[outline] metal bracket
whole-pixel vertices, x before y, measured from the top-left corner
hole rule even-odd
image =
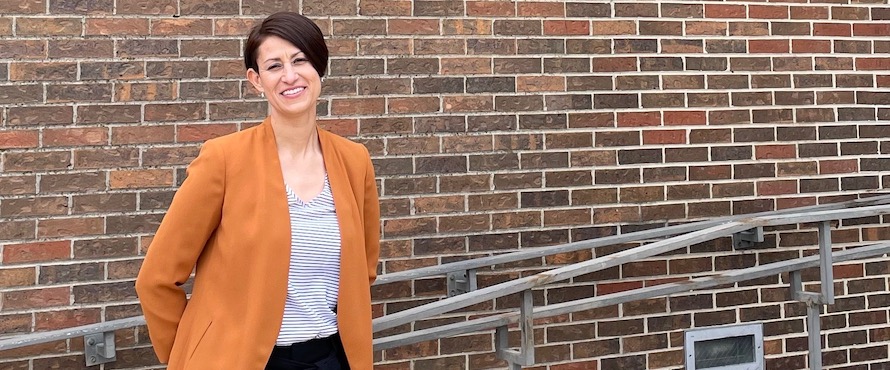
[[[534,346],[533,311],[533,298],[531,290],[526,290],[521,293],[520,319],[519,324],[521,337],[519,351],[510,349],[508,342],[508,336],[509,332],[507,326],[501,326],[496,328],[496,353],[498,358],[505,360],[509,363],[510,370],[520,370],[522,366],[533,365],[535,361]]]
[[[103,332],[105,333],[100,333],[85,335],[84,338],[85,358],[86,366],[93,366],[115,361],[116,357],[115,339],[114,332]]]
[[[759,243],[764,241],[764,232],[763,227],[758,227],[735,233],[732,236],[732,240],[733,248],[738,250],[745,249],[753,248],[755,243]]]
[[[476,269],[471,269],[469,270],[450,272],[447,275],[447,285],[448,297],[451,297],[473,291],[477,289]]]
[[[822,348],[820,314],[822,305],[834,304],[835,300],[833,282],[833,260],[831,244],[831,221],[823,221],[818,224],[818,234],[820,259],[820,293],[803,291],[801,270],[790,271],[790,286],[792,298],[807,304],[807,326],[809,354],[808,353],[809,368],[813,370],[821,370],[823,366],[821,356]]]

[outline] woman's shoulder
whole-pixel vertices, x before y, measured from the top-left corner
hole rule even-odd
[[[332,148],[349,156],[356,156],[364,159],[368,157],[369,155],[368,149],[362,144],[353,141],[324,129],[318,128],[319,135],[322,140],[326,140]]]
[[[263,141],[262,139],[263,131],[261,125],[257,125],[238,131],[210,139],[204,142],[204,145],[218,146],[227,150],[225,151],[235,150],[249,146]]]

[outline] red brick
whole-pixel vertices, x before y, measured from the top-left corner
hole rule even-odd
[[[517,92],[531,92],[554,91],[565,91],[565,78],[561,76],[518,76],[516,80]]]
[[[443,97],[443,107],[445,112],[478,112],[493,111],[493,96],[476,96],[447,96]]]
[[[77,75],[77,64],[69,62],[48,62],[44,63],[11,63],[9,70],[10,81],[58,81],[75,80]]]
[[[70,166],[71,160],[71,153],[68,151],[47,151],[41,152],[28,151],[20,153],[5,153],[3,157],[5,163],[4,170],[8,172],[13,171],[26,171],[30,172],[38,170],[59,170],[66,169]]]
[[[8,244],[3,247],[3,258],[4,264],[41,262],[46,262],[71,259],[71,241],[55,241],[53,242],[38,242],[18,244]]]
[[[449,54],[454,55],[465,55],[465,40],[448,38],[450,39],[422,39],[414,40],[414,53],[417,55],[445,55]]]
[[[796,39],[793,39],[791,48],[793,53],[831,53],[831,41],[825,40]]]
[[[36,194],[36,176],[32,174],[33,175],[15,176],[4,176],[0,177],[0,195],[13,195],[32,194]]]
[[[878,71],[890,70],[890,58],[856,58],[856,69],[859,70],[880,70]]]
[[[603,295],[638,289],[643,288],[643,283],[639,281],[630,281],[628,282],[602,283],[596,285],[596,293],[599,297],[599,295]]]
[[[789,44],[789,40],[748,40],[748,53],[769,53],[773,54],[780,53],[787,53],[790,51]]]
[[[359,14],[373,16],[410,16],[412,8],[412,1],[408,0],[361,0],[359,6]]]
[[[37,235],[40,237],[52,238],[53,237],[63,237],[82,236],[102,234],[104,231],[104,219],[101,217],[79,217],[77,218],[43,219],[38,221]]]
[[[14,58],[18,60],[27,59],[42,59],[47,57],[47,42],[44,40],[0,40],[0,58]]]
[[[566,16],[565,11],[565,4],[562,2],[518,2],[518,15],[524,17],[562,17]]]
[[[67,197],[31,197],[27,198],[8,199],[4,201],[0,209],[0,215],[7,217],[24,217],[43,216],[64,215],[68,213],[68,201]]]
[[[234,124],[188,124],[184,125],[176,125],[176,141],[181,143],[188,142],[201,142],[237,131],[237,126]]]
[[[637,58],[619,57],[611,57],[607,58],[593,58],[593,72],[629,72],[637,70]]]
[[[112,189],[129,188],[140,188],[163,187],[168,187],[173,185],[173,171],[169,170],[127,170],[123,171],[112,171],[110,174],[110,185]]]
[[[210,19],[175,18],[173,19],[158,19],[152,20],[151,27],[151,34],[158,36],[183,36],[206,35],[211,35],[213,26]]]
[[[790,14],[789,11],[789,6],[769,5],[750,5],[748,8],[748,17],[754,19],[788,19]]]
[[[16,22],[16,32],[18,36],[80,36],[83,31],[81,20],[77,18],[18,18]]]
[[[745,18],[747,17],[745,5],[728,5],[706,4],[705,7],[705,17],[710,18]]]
[[[149,20],[137,18],[86,18],[86,28],[85,32],[87,36],[140,36],[149,34]]]
[[[0,3],[0,13],[11,14],[41,14],[45,13],[46,5],[46,0],[22,0],[18,1],[4,2]]]
[[[508,17],[516,15],[516,5],[514,1],[467,1],[466,5],[467,9],[467,15],[473,17],[473,16],[482,17]]]
[[[175,135],[175,127],[171,125],[149,126],[145,125],[143,126],[121,126],[112,128],[111,143],[115,145],[126,144],[161,143],[169,143],[174,141]]]
[[[632,127],[655,126],[660,126],[662,117],[660,112],[618,112],[618,127]]]
[[[755,158],[759,160],[762,159],[779,159],[796,158],[797,152],[796,146],[792,144],[777,144],[775,145],[759,145],[755,147]]]
[[[65,329],[78,326],[96,323],[101,321],[101,309],[97,308],[85,308],[78,309],[59,311],[39,312],[35,314],[35,330],[50,330]]]
[[[829,8],[826,6],[817,6],[791,6],[790,9],[791,19],[803,19],[810,20],[829,19]]]
[[[590,26],[590,22],[586,21],[564,20],[544,20],[544,35],[589,35],[591,31]]]
[[[170,15],[177,14],[177,0],[116,0],[116,14],[158,15]]]
[[[318,120],[318,124],[323,128],[336,134],[343,136],[356,136],[358,132],[358,125],[356,120],[350,119],[322,119]],[[373,149],[370,154],[374,155]]]
[[[440,112],[440,101],[438,97],[407,97],[403,98],[388,98],[388,112],[396,114],[423,113]]]
[[[48,129],[43,131],[43,144],[46,146],[78,146],[101,145],[107,144],[108,140],[108,133],[106,128],[62,128],[60,129]]]
[[[685,130],[645,130],[643,133],[643,144],[687,144],[687,134]]]
[[[0,149],[23,148],[34,148],[38,146],[38,132],[33,130],[14,130],[10,131],[0,131]]]
[[[848,23],[815,23],[813,26],[813,36],[852,36],[852,25]]]
[[[686,21],[685,31],[687,35],[694,35],[699,36],[703,35],[712,36],[726,36],[728,31],[728,26],[725,22],[703,21]]]
[[[842,160],[827,160],[819,162],[819,174],[833,174],[856,173],[859,171],[859,164],[857,159],[844,159]]]
[[[491,60],[490,58],[472,58],[465,57],[461,58],[441,58],[441,74],[446,75],[460,75],[483,74],[488,74],[492,73]]]
[[[356,98],[332,99],[331,108],[331,113],[338,115],[354,115],[377,114],[383,114],[385,111],[385,99],[381,97],[376,97],[372,98]]]
[[[82,58],[86,59],[91,58],[112,58],[114,54],[114,40],[100,40],[92,39],[86,40],[74,39],[72,40],[49,40],[48,54],[49,58]]]
[[[790,194],[798,194],[797,180],[779,180],[777,181],[762,181],[757,183],[757,195],[762,196],[768,196]]]
[[[3,293],[4,302],[3,311],[65,306],[70,303],[70,299],[71,291],[70,287],[56,287],[54,288],[45,288],[28,290],[10,291]]]
[[[861,264],[847,264],[843,265],[833,265],[833,271],[835,278],[840,279],[849,279],[856,278],[864,276],[863,265]]]
[[[193,120],[197,120],[205,118],[205,107],[204,103],[182,103],[180,104],[147,104],[144,108],[144,112],[145,121],[170,121]]]
[[[873,23],[859,23],[853,24],[853,36],[885,36],[890,35],[890,23]]]
[[[440,26],[438,19],[390,19],[388,22],[388,34],[393,35],[438,35]]]
[[[707,124],[707,119],[706,112],[702,111],[664,111],[664,125],[702,125]]]

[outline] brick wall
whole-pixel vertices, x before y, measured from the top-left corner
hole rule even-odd
[[[554,244],[643,229],[676,221],[771,210],[849,199],[890,188],[890,7],[882,0],[706,1],[595,1],[213,0],[19,0],[0,3],[0,335],[62,328],[141,314],[132,287],[141,259],[186,167],[202,141],[256,124],[265,114],[265,101],[246,83],[240,55],[243,36],[253,22],[276,10],[299,10],[315,19],[327,35],[332,56],[319,111],[323,126],[365,143],[373,155],[379,179],[383,217],[382,272],[391,272],[522,248]],[[790,302],[784,280],[774,277],[736,286],[594,310],[540,321],[537,332],[539,368],[552,370],[674,368],[682,366],[682,328],[749,321],[765,322],[769,368],[805,368],[804,307]],[[537,303],[552,303],[811,254],[816,232],[807,226],[771,229],[766,244],[752,252],[736,252],[722,239],[667,256],[634,263],[536,292]],[[888,264],[874,261],[837,268],[839,302],[823,315],[829,369],[889,369]],[[492,355],[492,333],[481,333],[379,352],[379,369],[478,369],[504,367]],[[0,353],[0,368],[82,368],[80,339]],[[374,288],[376,314],[390,313],[443,296],[443,279],[425,279]],[[511,264],[480,273],[481,286],[617,250],[610,248]],[[144,329],[118,331],[118,361],[108,369],[155,365]],[[849,244],[890,238],[886,219],[870,218],[841,224],[835,241]],[[474,306],[469,311],[488,312],[517,306],[512,297]],[[416,327],[463,319],[467,310]]]

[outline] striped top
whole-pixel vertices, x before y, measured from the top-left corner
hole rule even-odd
[[[339,288],[341,237],[328,178],[326,174],[322,192],[309,202],[304,202],[286,185],[292,240],[287,294],[282,325],[275,345],[285,345],[333,335],[338,332],[337,317],[334,311],[337,304]]]

